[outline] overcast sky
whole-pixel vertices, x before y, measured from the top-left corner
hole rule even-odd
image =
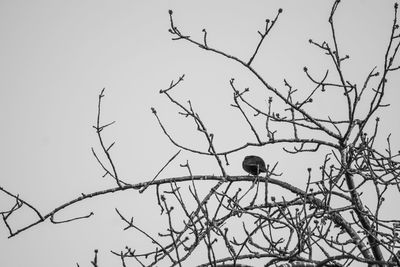
[[[332,1],[309,0],[305,1],[134,1],[75,0],[71,1],[12,1],[0,0],[0,159],[1,165],[0,186],[19,195],[45,213],[80,194],[114,186],[110,178],[101,178],[102,172],[91,152],[91,146],[100,151],[93,127],[96,118],[97,98],[102,88],[106,88],[103,109],[104,122],[117,121],[115,125],[106,130],[105,137],[108,143],[117,140],[112,152],[120,175],[126,182],[133,183],[150,180],[172,155],[178,151],[163,134],[149,108],[155,107],[171,133],[183,144],[206,150],[207,145],[192,125],[177,114],[177,108],[158,92],[182,74],[186,74],[185,81],[173,93],[180,101],[190,100],[215,137],[217,149],[226,150],[254,140],[245,123],[231,106],[233,94],[228,81],[233,77],[241,88],[250,87],[255,100],[265,101],[269,95],[248,73],[235,63],[184,42],[172,41],[169,32],[169,8],[174,11],[175,22],[182,32],[201,40],[203,27],[208,31],[208,44],[242,58],[249,58],[259,38],[257,31],[263,30],[265,19],[275,17],[278,8],[284,8],[281,17],[262,47],[253,65],[272,85],[283,90],[284,77],[300,90],[308,93],[311,87],[304,75],[303,67],[307,66],[318,76],[322,75],[328,62],[327,57],[308,43],[309,38],[330,41],[328,19]],[[138,224],[153,229],[160,228],[159,211],[154,200],[154,190],[141,195],[133,191],[84,202],[59,214],[59,220],[95,212],[95,216],[89,219],[67,224],[53,225],[47,222],[11,239],[5,226],[0,224],[0,266],[14,267],[25,266],[74,266],[77,262],[82,266],[90,266],[94,248],[100,249],[100,266],[115,266],[118,259],[108,253],[112,249],[120,252],[127,244],[133,247],[142,245],[146,240],[136,232],[121,232],[124,226],[115,213],[114,208],[119,207],[129,216],[134,216]],[[393,1],[343,1],[336,16],[339,43],[342,53],[351,55],[346,71],[353,81],[360,84],[374,66],[382,67],[385,46],[388,42],[393,15]],[[382,132],[392,132],[394,148],[399,149],[398,106],[400,78],[398,72],[390,78],[385,103],[393,104],[382,112]],[[220,174],[213,159],[183,152],[165,172],[163,177],[187,175],[178,165],[189,160],[195,174]],[[280,150],[273,153],[262,148],[254,148],[232,155],[227,169],[230,175],[242,175],[241,160],[245,154],[259,154],[270,164],[279,160],[284,162],[287,156]],[[322,95],[320,102],[312,107],[322,114],[333,107],[340,113],[345,107]],[[26,225],[34,218],[26,209],[12,220],[14,227]],[[309,163],[297,160],[293,170],[305,170]],[[9,199],[0,194],[0,208],[11,203]],[[281,178],[300,186],[305,180],[291,181],[290,175]],[[150,213],[144,215],[143,208]]]

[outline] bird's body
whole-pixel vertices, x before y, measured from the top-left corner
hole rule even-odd
[[[246,156],[243,161],[242,164],[243,169],[250,174],[254,175],[258,175],[263,172],[265,173],[267,172],[266,168],[265,163],[262,158],[258,157],[259,156],[249,155],[251,156]]]

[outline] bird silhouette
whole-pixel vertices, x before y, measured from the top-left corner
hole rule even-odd
[[[243,161],[242,164],[243,169],[250,174],[254,175],[258,175],[263,172],[265,173],[267,172],[266,168],[265,163],[262,158],[252,155],[248,155],[250,156],[246,156]]]

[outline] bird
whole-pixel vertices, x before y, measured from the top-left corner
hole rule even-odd
[[[242,168],[247,172],[250,174],[254,175],[258,175],[263,172],[265,173],[267,172],[266,168],[265,163],[262,158],[254,155],[250,155],[245,157],[242,163]]]

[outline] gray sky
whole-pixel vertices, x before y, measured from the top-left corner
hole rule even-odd
[[[233,101],[228,79],[235,77],[238,86],[251,88],[255,101],[263,101],[269,96],[261,86],[234,62],[201,50],[184,42],[173,42],[168,32],[169,24],[168,9],[174,10],[174,18],[181,31],[198,39],[202,38],[202,28],[208,30],[208,44],[243,58],[250,56],[259,38],[257,31],[263,29],[265,18],[273,18],[280,7],[285,11],[262,47],[253,65],[275,87],[284,89],[283,82],[284,77],[302,92],[308,92],[312,87],[304,76],[303,67],[307,66],[318,76],[322,75],[328,60],[319,50],[307,44],[310,38],[319,41],[330,40],[328,18],[332,1],[189,1],[12,1],[0,0],[0,139],[1,145],[0,160],[2,167],[0,185],[29,201],[44,213],[84,192],[90,192],[114,186],[110,178],[101,179],[102,172],[90,150],[92,146],[98,149],[98,142],[93,127],[96,114],[97,97],[102,88],[106,88],[103,109],[103,122],[118,121],[104,134],[107,141],[117,141],[112,151],[120,175],[127,182],[134,183],[150,180],[177,150],[163,134],[150,110],[154,106],[163,121],[180,142],[206,151],[206,144],[191,123],[177,115],[177,108],[157,92],[184,73],[187,79],[172,94],[184,101],[190,98],[194,106],[216,137],[217,149],[226,150],[254,140],[237,112],[229,106]],[[94,210],[96,216],[87,220],[59,225],[44,223],[12,239],[7,239],[8,233],[3,224],[0,228],[0,266],[74,266],[76,262],[88,267],[95,248],[100,248],[101,266],[110,266],[119,260],[108,253],[110,249],[118,251],[124,249],[125,244],[141,246],[146,240],[136,232],[122,232],[123,225],[114,212],[115,206],[134,217],[139,225],[153,229],[160,227],[159,212],[153,197],[154,191],[150,190],[142,195],[132,191],[84,202],[61,213],[59,219],[82,215]],[[354,82],[361,83],[375,64],[381,66],[393,16],[393,1],[357,1],[344,1],[339,8],[336,19],[339,42],[342,53],[352,55],[344,70]],[[390,76],[386,102],[393,105],[382,112],[382,132],[392,132],[394,149],[400,148],[397,118],[399,107],[395,102],[399,97],[400,74]],[[219,174],[214,160],[184,152],[164,173],[164,177],[187,174],[178,164],[190,160],[194,174]],[[256,153],[263,156],[267,163],[289,160],[281,150],[270,153],[264,147],[245,151],[232,155],[227,169],[230,175],[243,174],[240,163],[244,155]],[[341,115],[341,102],[321,94],[321,100],[311,108],[322,113],[334,109]],[[27,211],[19,214],[13,221],[17,227],[27,224],[34,216]],[[310,157],[309,162],[298,160],[293,169],[304,171],[315,158]],[[300,178],[292,182],[289,175],[281,178],[300,186],[306,182]],[[0,194],[0,206],[10,201]],[[148,214],[138,213],[144,207]]]

